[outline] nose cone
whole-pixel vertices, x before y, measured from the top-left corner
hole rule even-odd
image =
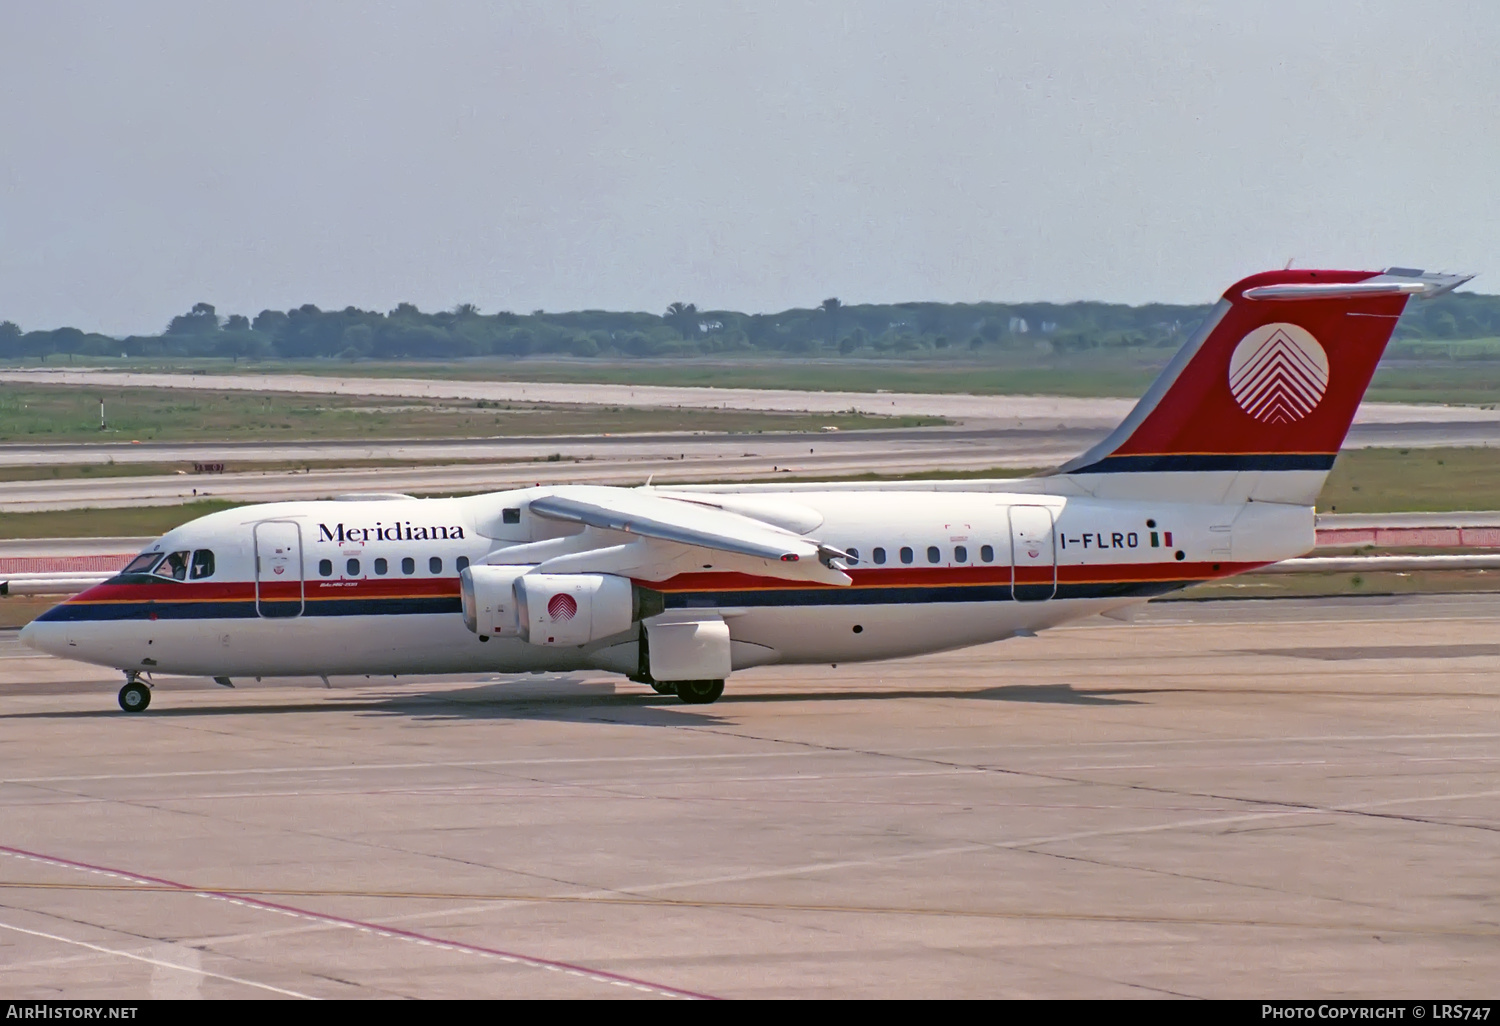
[[[66,629],[64,624],[34,621],[21,629],[19,640],[33,649],[55,655],[65,655],[67,647]]]

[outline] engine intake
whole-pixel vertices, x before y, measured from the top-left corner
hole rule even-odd
[[[514,586],[516,580],[532,568],[528,566],[507,566],[473,565],[459,572],[463,616],[466,628],[482,637],[513,637],[521,634]]]

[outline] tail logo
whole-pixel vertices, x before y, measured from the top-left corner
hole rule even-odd
[[[1237,403],[1251,417],[1268,424],[1285,424],[1301,420],[1315,409],[1326,392],[1329,380],[1329,365],[1326,351],[1306,329],[1290,323],[1272,323],[1256,328],[1241,340],[1231,357],[1228,376],[1229,389]]]

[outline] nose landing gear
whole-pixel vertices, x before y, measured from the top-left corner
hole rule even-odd
[[[149,706],[151,698],[151,692],[149,686],[142,682],[140,674],[134,671],[126,671],[126,684],[118,692],[118,701],[122,710],[128,713],[136,713],[145,711]]]

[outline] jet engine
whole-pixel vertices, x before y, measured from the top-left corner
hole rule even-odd
[[[607,574],[537,574],[533,567],[476,565],[466,568],[460,575],[464,625],[481,637],[519,637],[531,643],[546,646],[577,646],[627,631],[635,619],[633,587],[629,579]]]
[[[460,572],[461,599],[464,622],[468,629],[484,639],[492,636],[513,637],[520,634],[514,585],[516,580],[530,570],[531,566],[507,566],[473,565]]]
[[[633,587],[629,579],[607,574],[533,574],[516,577],[514,584],[520,636],[533,644],[552,646],[577,646],[627,631],[633,622]]]

